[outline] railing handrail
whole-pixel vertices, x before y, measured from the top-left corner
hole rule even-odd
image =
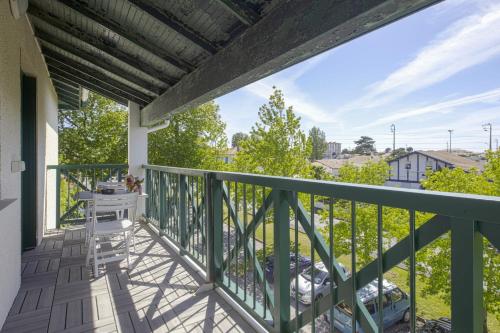
[[[380,186],[296,178],[264,175],[195,169],[160,166],[156,165],[143,165],[143,167],[153,170],[192,176],[202,176],[208,173],[214,174],[217,180],[233,181],[262,186],[270,187],[288,191],[307,193],[339,199],[352,200],[372,204],[378,204],[391,207],[433,213],[446,216],[463,218],[500,224],[500,197],[480,195],[399,188]]]
[[[177,167],[154,165],[145,164],[142,168],[158,171],[168,172],[170,173],[186,175],[191,176],[203,176],[208,173],[213,173],[216,171],[212,171],[203,169],[196,169]]]
[[[51,170],[74,169],[96,168],[124,168],[128,167],[128,164],[58,164],[56,165],[47,165],[47,169]]]

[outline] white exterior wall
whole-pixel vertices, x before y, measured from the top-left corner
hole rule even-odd
[[[17,200],[0,211],[0,267],[4,268],[0,276],[0,328],[3,323],[20,286],[21,276],[20,270],[21,262],[21,173],[11,173],[11,162],[21,160],[21,72],[37,78],[37,143],[38,147],[37,156],[38,161],[37,186],[37,207],[33,207],[37,212],[37,230],[38,242],[42,238],[46,209],[52,213],[46,215],[53,223],[55,211],[54,200],[50,201],[46,208],[44,199],[46,194],[55,195],[55,189],[45,187],[46,164],[57,164],[58,145],[57,130],[57,97],[48,77],[48,73],[40,52],[33,36],[31,28],[26,17],[16,20],[12,17],[8,1],[0,1],[0,200],[12,198]]]
[[[145,173],[142,167],[143,164],[147,164],[148,154],[148,133],[146,127],[140,127],[140,110],[138,104],[133,102],[129,102],[128,129],[128,155],[129,173],[136,177],[144,178]]]
[[[390,178],[385,185],[407,188],[420,188],[419,182],[424,179],[427,168],[431,168],[434,171],[447,167],[445,163],[424,155],[415,152],[397,160],[390,162]],[[409,168],[406,168],[408,164]]]

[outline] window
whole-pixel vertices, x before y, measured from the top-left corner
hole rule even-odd
[[[391,291],[391,298],[393,303],[395,303],[401,301],[403,299],[403,295],[402,291],[398,288],[397,288]]]
[[[383,308],[389,307],[391,304],[391,302],[387,294],[384,294],[383,299]]]
[[[365,305],[367,309],[370,314],[374,314],[376,310],[375,301],[373,300],[366,302]]]

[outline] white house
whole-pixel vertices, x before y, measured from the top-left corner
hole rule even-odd
[[[459,167],[465,170],[469,170],[473,168],[481,169],[481,165],[476,161],[444,151],[414,151],[398,158],[389,161],[390,171],[389,179],[384,185],[391,186],[417,189],[421,188],[420,181],[425,178],[425,173],[427,169],[434,171],[440,170],[444,168],[454,168]]]

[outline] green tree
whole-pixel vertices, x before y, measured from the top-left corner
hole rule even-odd
[[[325,132],[318,127],[312,127],[309,132],[309,141],[311,142],[312,148],[310,158],[311,161],[322,159],[324,154],[327,150],[327,146]]]
[[[396,149],[392,151],[389,157],[391,159],[396,159],[405,155],[409,153],[405,148],[396,148]]]
[[[227,148],[227,138],[225,132],[225,124],[220,117],[219,112],[219,107],[213,101],[190,110],[172,116],[169,126],[165,128],[149,134],[148,139],[148,161],[153,164],[192,168],[196,168],[213,169],[217,170],[223,168],[222,154]]]
[[[307,160],[311,152],[311,146],[300,126],[300,118],[295,115],[292,106],[286,107],[283,95],[280,90],[274,88],[273,92],[267,104],[261,106],[258,113],[259,119],[252,128],[248,140],[243,141],[232,166],[235,171],[272,175],[296,177],[304,177],[310,174],[310,167]]]
[[[336,180],[340,182],[355,183],[360,184],[379,185],[383,185],[387,179],[389,175],[390,168],[388,164],[384,161],[380,161],[376,162],[369,161],[363,165],[358,167],[352,164],[348,163],[341,167],[338,172],[338,176]]]
[[[127,123],[128,113],[126,109],[115,102],[100,95],[90,92],[87,100],[81,109],[73,110],[60,110],[58,114],[59,149],[59,163],[84,164],[113,163],[127,163],[127,135],[128,128]]]
[[[232,135],[231,146],[234,148],[238,148],[239,150],[242,141],[246,140],[249,138],[248,134],[242,132],[238,132]]]
[[[377,206],[363,203],[357,203],[356,208],[356,221],[357,261],[359,265],[365,265],[373,260],[377,247]],[[334,180],[341,182],[376,185],[383,185],[387,177],[389,171],[389,167],[387,163],[383,161],[377,162],[369,162],[360,167],[350,164],[346,164],[339,169],[339,174]],[[344,200],[340,200],[335,203],[335,218],[339,220],[335,227],[334,232],[335,251],[336,256],[349,255],[351,254],[351,202]],[[394,210],[384,209],[384,221],[391,219],[394,220],[399,218],[402,212],[398,210]],[[329,231],[327,226],[321,230],[324,237],[328,240]],[[325,211],[322,215],[323,220],[328,220],[328,212]]]
[[[355,154],[366,155],[371,155],[372,153],[376,153],[375,145],[374,147],[375,142],[371,137],[365,136],[361,136],[359,140],[353,142],[357,145],[356,146],[353,151]]]
[[[439,171],[427,173],[426,179],[422,181],[423,188],[430,190],[500,196],[500,151],[487,153],[487,162],[483,173],[476,170],[465,171],[460,168],[451,169],[445,168]],[[424,292],[430,294],[439,294],[448,304],[450,300],[450,273],[451,265],[449,258],[450,251],[450,240],[449,235],[435,242],[422,251],[418,259],[428,265],[419,265],[418,269],[425,281]],[[500,321],[500,275],[497,271],[500,267],[500,256],[497,251],[484,237],[484,252],[483,256],[484,268],[484,302],[487,312],[494,314]]]

